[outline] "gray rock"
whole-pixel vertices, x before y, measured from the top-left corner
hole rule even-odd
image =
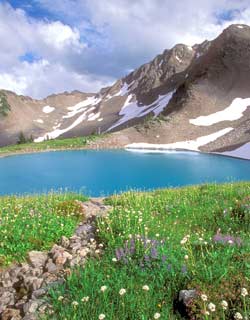
[[[32,313],[30,314],[35,313],[39,306],[39,302],[35,300],[30,300],[30,301],[26,303],[23,307],[23,310],[25,314]]]
[[[22,319],[23,320],[38,320],[38,317],[34,314],[29,314],[25,315]]]
[[[59,269],[58,268],[55,263],[53,263],[52,259],[49,259],[46,265],[45,270],[50,273],[54,273],[53,274],[57,273]]]
[[[28,260],[32,267],[36,268],[40,268],[44,266],[48,258],[48,254],[46,252],[36,251],[32,251],[28,253]]]
[[[43,288],[39,288],[41,289],[35,290],[32,294],[32,299],[35,300],[33,299],[38,299],[44,296],[45,294],[46,296],[47,290],[48,289]]]
[[[191,300],[195,299],[198,295],[196,290],[181,290],[179,293],[179,302],[183,303],[186,307],[190,302]]]
[[[4,309],[8,306],[14,305],[15,304],[15,300],[14,293],[9,291],[7,291],[3,292],[0,296],[0,307],[2,307]]]
[[[1,318],[3,320],[20,320],[22,319],[21,315],[20,310],[9,308],[8,308],[2,313]]]
[[[70,241],[67,237],[63,236],[62,237],[60,243],[62,247],[67,248],[69,247]]]

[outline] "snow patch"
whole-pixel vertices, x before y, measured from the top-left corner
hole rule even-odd
[[[239,29],[243,29],[245,27],[240,25],[239,25],[237,26]]]
[[[92,110],[94,109],[93,106],[97,105],[100,101],[101,103],[101,98],[99,98],[92,96],[93,97],[89,97],[81,102],[71,107],[66,108],[71,111],[67,113],[68,114],[62,117],[65,118],[71,118],[75,116],[77,114],[83,112],[88,108],[86,107],[92,106]]]
[[[250,160],[250,142],[248,142],[240,147],[235,149],[231,151],[221,152],[220,154],[226,155],[229,156],[237,157],[241,158],[248,159]]]
[[[175,58],[181,63],[182,61],[176,54]]]
[[[165,95],[160,95],[156,101],[149,105],[138,105],[138,101],[132,101],[132,100],[134,96],[131,93],[127,98],[119,113],[119,115],[123,117],[120,119],[107,130],[108,131],[109,131],[118,126],[134,118],[137,118],[142,117],[146,115],[151,112],[153,112],[155,116],[155,117],[159,115],[167,105],[171,99],[175,91],[172,91]]]
[[[49,105],[46,106],[42,108],[44,109],[42,109],[44,113],[45,113],[47,114],[52,112],[56,109],[54,107],[50,107]]]
[[[240,119],[243,115],[243,113],[250,105],[250,98],[243,99],[241,98],[237,98],[235,99],[234,99],[230,106],[223,110],[209,115],[207,116],[201,116],[197,118],[188,120],[190,123],[197,126],[209,126],[222,121],[232,121]]]
[[[88,117],[87,121],[93,121],[97,120],[100,116],[100,112],[96,113],[91,113]]]
[[[99,118],[100,119],[96,120],[100,122],[103,121],[103,118]]]
[[[205,136],[200,137],[194,140],[190,140],[173,143],[167,144],[159,144],[139,143],[135,143],[124,146],[127,150],[134,149],[162,150],[183,149],[194,151],[199,151],[199,147],[203,146],[218,139],[220,137],[228,133],[233,130],[235,129],[232,128],[226,128],[212,134]]]
[[[34,120],[32,121],[42,124],[45,122],[41,119],[36,119],[38,120]]]
[[[52,139],[54,139],[67,132],[71,130],[87,119],[87,114],[92,110],[90,109],[95,109],[95,107],[92,107],[84,112],[68,127],[64,129],[58,129],[58,127],[53,127],[54,130],[50,132],[44,134],[44,136],[36,138],[34,141],[35,142],[41,142],[45,140]]]

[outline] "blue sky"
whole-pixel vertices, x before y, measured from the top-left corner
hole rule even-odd
[[[38,0],[0,0],[0,88],[12,90],[18,93],[40,98],[52,93],[77,89],[88,92],[95,92],[104,86],[109,85],[135,68],[148,61],[165,49],[170,48],[177,43],[185,43],[191,45],[215,37],[226,27],[232,23],[250,23],[250,7],[249,0],[186,0],[182,1],[162,0]]]

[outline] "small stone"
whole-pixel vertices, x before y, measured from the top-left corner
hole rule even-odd
[[[46,265],[45,270],[50,273],[57,273],[58,271],[58,266],[57,268],[56,264],[53,263],[52,259],[49,259]]]
[[[14,294],[13,292],[6,291],[4,292],[0,295],[0,308],[1,306],[4,310],[7,306],[14,305],[15,301]]]
[[[31,300],[25,304],[23,308],[23,310],[25,314],[30,313],[35,313],[39,306],[39,305],[38,301]]]
[[[90,249],[88,248],[84,248],[79,251],[79,255],[82,257],[86,257],[90,251]]]
[[[42,289],[35,290],[32,294],[32,299],[38,299],[44,296],[45,294],[46,296],[47,290],[44,288],[40,288]]]
[[[64,265],[69,259],[69,261],[72,260],[72,255],[65,251],[66,252],[63,252],[59,255],[57,257],[55,261],[55,264],[58,265]]]
[[[70,241],[67,237],[63,236],[62,237],[60,243],[62,246],[62,247],[67,248],[69,247]]]
[[[184,305],[188,305],[189,301],[196,298],[197,296],[197,291],[195,290],[181,290],[179,294],[179,299],[180,303],[182,301]]]
[[[23,320],[38,320],[38,317],[34,314],[29,314],[25,315],[22,319]]]
[[[21,320],[22,318],[20,312],[20,310],[9,308],[8,308],[2,313],[1,318],[3,320]]]
[[[73,255],[75,253],[80,249],[81,249],[81,243],[73,243],[75,244],[71,244],[70,247],[72,251]]]
[[[48,254],[46,252],[36,251],[32,251],[28,253],[28,260],[33,267],[35,268],[39,268],[44,266],[48,258]]]

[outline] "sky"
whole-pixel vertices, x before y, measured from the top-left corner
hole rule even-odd
[[[34,98],[43,98],[50,94],[68,91],[79,90],[85,92],[96,92],[101,88],[110,85],[136,68],[152,59],[158,54],[178,43],[183,43],[190,45],[215,38],[224,29],[232,23],[250,24],[250,0],[184,0],[180,1],[166,0],[0,0],[0,88],[10,90],[19,94],[28,95]]]

